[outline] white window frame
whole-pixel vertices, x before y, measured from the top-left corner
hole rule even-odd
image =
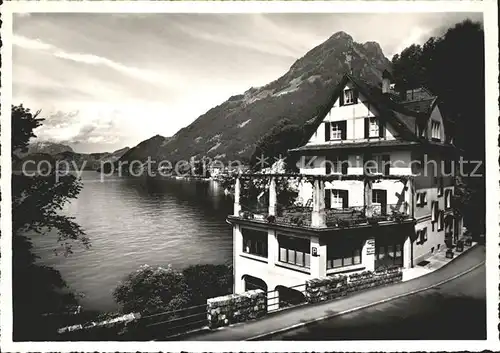
[[[444,228],[444,210],[440,210],[438,214],[438,231],[442,231]]]
[[[378,119],[375,118],[377,117],[370,117],[369,120],[369,137],[379,137],[380,133],[379,134],[380,128],[379,124]]]
[[[420,192],[416,194],[416,203],[417,207],[422,207],[426,205],[427,203],[427,196],[426,198],[427,193],[425,192]]]
[[[330,127],[330,141],[333,140],[342,140],[342,128],[341,128],[339,123],[337,122],[331,122]]]
[[[422,244],[428,240],[427,235],[427,227],[426,227],[419,230],[417,232],[417,237],[419,240],[420,244]]]
[[[432,120],[431,123],[431,138],[436,139],[440,139],[440,122],[435,120]]]
[[[341,196],[341,190],[335,189],[331,189],[331,195],[330,204],[330,208],[335,209],[343,209],[343,199]]]
[[[344,105],[353,104],[354,102],[354,91],[351,89],[346,89],[348,90],[344,90],[344,99],[343,103]]]
[[[433,201],[431,205],[431,222],[437,222],[438,214],[440,212],[436,211],[436,208],[438,208],[438,203],[437,201]]]
[[[451,189],[447,189],[449,190],[445,190],[445,209],[447,209],[451,208],[451,200],[453,193]]]

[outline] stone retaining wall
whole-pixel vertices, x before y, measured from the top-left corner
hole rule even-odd
[[[209,328],[212,329],[228,325],[253,319],[264,316],[267,312],[267,293],[260,289],[256,289],[239,294],[232,294],[220,297],[207,299],[207,316]]]
[[[370,271],[366,271],[348,276],[340,275],[315,279],[306,281],[306,287],[305,292],[306,300],[310,303],[314,303],[341,297],[363,290],[402,281],[402,270],[399,268],[389,269],[389,270],[374,272]]]

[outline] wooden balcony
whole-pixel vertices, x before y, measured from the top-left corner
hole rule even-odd
[[[235,187],[235,197],[234,212],[230,219],[241,219],[254,222],[265,223],[295,227],[314,228],[347,228],[377,224],[383,222],[403,222],[413,219],[412,207],[411,203],[403,202],[396,204],[372,204],[372,176],[343,176],[345,180],[351,179],[364,180],[365,184],[363,195],[364,205],[342,208],[325,208],[325,182],[330,180],[333,176],[289,175],[272,175],[260,174],[251,176],[243,175],[236,178]],[[304,206],[300,205],[284,206],[278,204],[277,199],[276,181],[278,177],[283,178],[296,177],[303,178],[312,183],[313,187],[312,199]],[[268,178],[268,183],[266,187],[269,196],[267,205],[259,205],[240,201],[241,178]],[[408,195],[405,199],[412,200],[412,176],[383,176],[388,179],[401,179],[405,184]]]

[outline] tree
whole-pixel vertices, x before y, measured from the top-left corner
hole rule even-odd
[[[181,272],[175,270],[170,267],[154,267],[145,265],[136,271],[126,276],[124,280],[113,290],[113,297],[120,306],[123,313],[139,312],[143,314],[151,314],[161,312],[167,312],[199,305],[206,303],[206,299],[232,293],[232,267],[225,265],[208,265],[197,265],[188,267]]]
[[[289,154],[288,150],[297,147],[302,143],[305,136],[305,132],[303,127],[293,124],[288,119],[283,118],[267,133],[260,138],[256,144],[255,150],[251,157],[250,163],[253,170],[258,170],[266,167],[270,167],[275,160],[280,157],[286,158],[286,166],[288,170],[295,170],[297,160]],[[263,165],[262,160],[263,156],[266,160],[268,165]]]
[[[204,265],[196,265],[188,267],[182,271],[189,291],[190,305],[197,305],[205,303],[208,298],[218,297],[232,292],[233,276],[232,266],[206,264]]]
[[[443,114],[454,122],[449,128],[453,125],[455,145],[462,149],[464,159],[468,161],[481,161],[481,167],[477,173],[483,177],[465,176],[458,187],[460,195],[468,195],[465,202],[476,206],[464,208],[464,223],[476,232],[484,232],[485,196],[484,162],[485,158],[485,124],[484,49],[484,32],[481,24],[466,20],[447,30],[443,36],[430,38],[423,46],[413,45],[403,50],[401,54],[393,56],[393,74],[397,88],[406,88],[410,85],[422,85],[438,96],[442,102],[441,106]],[[475,163],[465,165],[465,171],[468,176],[475,167]]]
[[[14,322],[13,331],[15,340],[47,340],[56,333],[56,329],[64,325],[77,302],[77,296],[68,288],[57,269],[36,264],[37,257],[33,252],[33,246],[28,236],[31,233],[46,234],[51,231],[55,231],[66,255],[71,252],[72,241],[80,242],[88,248],[89,242],[80,226],[72,218],[59,213],[63,206],[72,199],[76,198],[83,185],[72,175],[56,177],[56,172],[52,169],[48,174],[33,176],[17,172],[12,174],[13,283],[13,314]],[[30,138],[36,137],[33,130],[42,124],[43,119],[38,118],[39,112],[33,113],[21,105],[12,107],[12,152],[26,152]]]
[[[123,313],[139,312],[142,314],[147,314],[170,311],[185,307],[189,304],[188,289],[182,274],[174,270],[170,267],[153,267],[145,265],[136,271],[130,274],[117,286],[113,292],[113,297],[120,306]]]

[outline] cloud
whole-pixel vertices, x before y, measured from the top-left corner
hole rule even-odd
[[[125,65],[107,58],[95,55],[95,54],[67,52],[48,43],[43,42],[38,39],[34,39],[18,35],[13,35],[13,44],[24,49],[46,51],[58,58],[72,61],[90,65],[102,65],[110,68],[134,78],[157,84],[164,84],[165,80],[157,72]]]
[[[114,144],[119,140],[121,133],[115,121],[108,117],[104,117],[92,118],[93,110],[88,110],[83,112],[77,111],[72,111],[68,112],[58,111],[48,116],[40,127],[35,132],[39,140],[46,140],[50,141],[77,145],[82,144],[96,143],[105,144]]]
[[[13,35],[12,41],[14,45],[18,46],[25,49],[36,50],[50,50],[55,48],[51,45],[43,42],[38,39],[31,39],[23,36],[17,35]]]

